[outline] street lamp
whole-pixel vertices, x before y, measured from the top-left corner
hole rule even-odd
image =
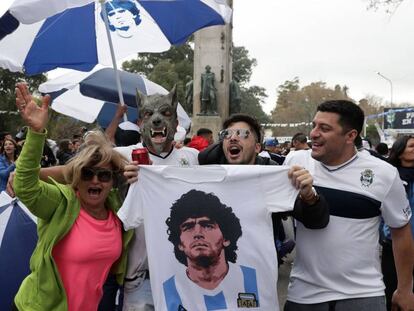
[[[393,85],[391,79],[388,78],[379,72],[378,71],[375,73],[384,79],[389,82],[390,86],[390,96],[391,94],[390,101],[390,105],[392,109],[393,103]]]

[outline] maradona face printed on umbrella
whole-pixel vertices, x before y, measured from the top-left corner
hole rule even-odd
[[[110,30],[117,33],[121,37],[125,38],[129,38],[133,36],[136,29],[141,22],[140,13],[137,5],[135,1],[123,0],[114,0],[112,1],[107,1],[105,4],[105,8],[107,12]],[[101,17],[103,18],[102,13],[101,11]]]

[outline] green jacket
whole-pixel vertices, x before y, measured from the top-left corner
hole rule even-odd
[[[52,255],[53,247],[68,233],[80,213],[80,204],[73,190],[70,186],[60,184],[54,181],[50,184],[39,180],[40,161],[46,134],[35,133],[29,130],[26,139],[22,152],[18,159],[14,181],[14,187],[16,195],[37,218],[38,242],[30,261],[31,274],[25,278],[15,298],[15,304],[19,310],[54,311],[67,311],[67,297],[58,270]],[[121,256],[110,271],[117,275],[117,280],[121,285],[126,270],[127,246],[133,235],[133,230],[123,232],[123,247]],[[120,199],[116,191],[111,191],[105,203],[115,212],[121,207]]]

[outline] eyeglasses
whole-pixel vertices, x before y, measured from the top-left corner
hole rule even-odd
[[[113,171],[108,169],[96,167],[83,167],[81,170],[81,179],[84,181],[91,181],[96,175],[100,182],[110,182],[113,176]]]
[[[220,140],[226,139],[230,139],[235,133],[239,138],[243,139],[247,139],[249,136],[251,132],[247,129],[225,129],[219,132],[219,136]]]

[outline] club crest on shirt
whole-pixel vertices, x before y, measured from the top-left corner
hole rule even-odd
[[[365,170],[361,172],[361,178],[360,176],[361,185],[365,187],[369,187],[373,182],[374,176],[375,176],[372,170],[370,169],[365,169]]]
[[[258,302],[254,293],[239,293],[238,296],[237,300],[237,304],[238,308],[254,308],[258,307]]]
[[[407,220],[408,219],[409,219],[411,215],[412,211],[411,212],[411,208],[412,207],[408,206],[407,207],[403,209],[403,213]]]
[[[184,167],[189,166],[189,162],[186,158],[182,158],[178,161],[180,162],[180,166],[183,166],[181,167],[186,166]]]

